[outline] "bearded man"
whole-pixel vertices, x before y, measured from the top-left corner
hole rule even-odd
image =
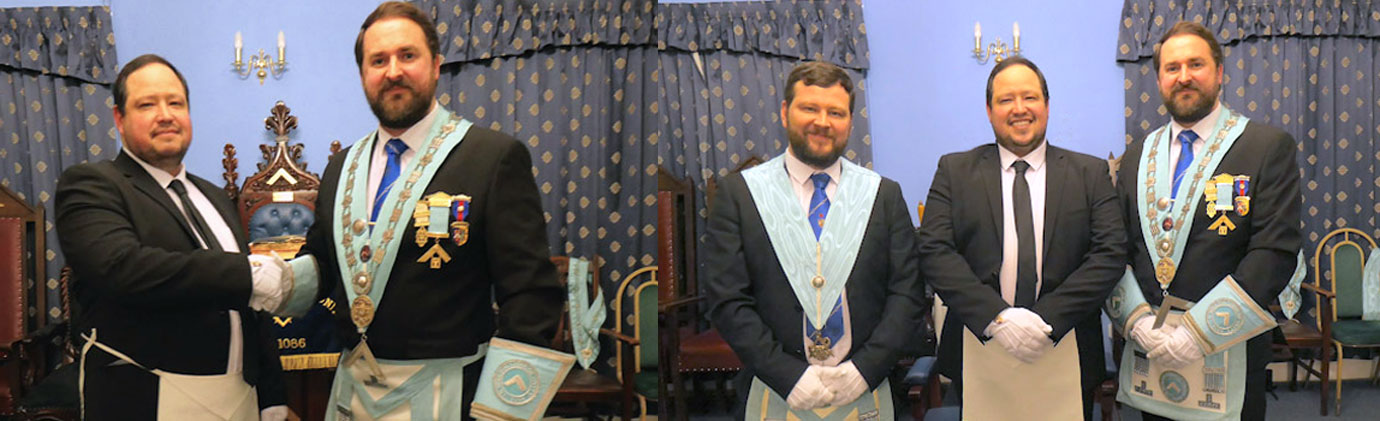
[[[919,283],[913,226],[898,184],[841,157],[851,133],[855,89],[846,71],[832,64],[809,61],[796,67],[787,77],[780,114],[790,144],[785,153],[765,163],[725,178],[710,212],[704,271],[713,323],[744,364],[736,382],[741,404],[736,412],[749,419],[821,418],[817,409],[828,407],[826,419],[892,419],[891,391],[886,380],[904,342],[919,328]]]

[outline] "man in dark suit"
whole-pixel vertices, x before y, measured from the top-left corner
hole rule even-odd
[[[1145,411],[1144,419],[1219,417],[1259,420],[1265,419],[1265,366],[1270,360],[1270,335],[1258,335],[1274,326],[1273,317],[1265,310],[1290,280],[1301,244],[1299,182],[1293,137],[1281,130],[1251,121],[1218,101],[1224,68],[1222,48],[1210,31],[1195,22],[1179,22],[1164,34],[1154,57],[1162,99],[1172,118],[1166,125],[1128,146],[1120,169],[1118,189],[1126,218],[1132,270],[1108,301],[1108,313],[1131,340],[1122,361],[1124,374],[1133,364],[1149,368],[1147,379],[1159,372],[1206,376],[1212,386],[1179,394],[1176,381],[1136,388],[1141,379],[1123,374],[1120,400]],[[1182,316],[1185,324],[1157,326],[1155,308],[1173,305],[1176,310],[1188,307]]]
[[[343,304],[336,313],[347,352],[336,378],[327,419],[409,419],[411,411],[425,411],[427,420],[468,418],[485,353],[493,336],[547,347],[554,336],[565,296],[549,257],[544,218],[527,147],[510,136],[471,124],[438,104],[434,98],[442,61],[436,30],[429,16],[411,4],[389,1],[379,6],[363,23],[355,47],[363,88],[380,127],[331,159],[324,172],[313,224],[302,252],[310,258],[294,260],[294,273],[315,272],[319,264],[320,294]],[[433,388],[431,379],[418,388],[399,387],[414,376],[434,376],[441,387]],[[367,398],[379,384],[387,386],[387,399]],[[376,359],[404,360],[401,364],[375,363]],[[433,412],[432,402],[439,402],[439,412]],[[463,385],[463,395],[451,393]]]
[[[940,372],[964,385],[965,414],[994,408],[971,408],[969,403],[983,398],[1003,401],[1005,407],[1020,410],[1023,418],[1067,419],[1037,412],[1055,406],[1053,401],[1032,407],[1018,404],[1020,398],[1040,389],[1023,388],[1024,383],[1040,384],[1038,365],[1052,358],[1056,342],[1070,354],[1061,364],[1076,363],[1077,367],[1062,367],[1062,372],[1082,374],[1068,385],[1081,385],[1081,390],[1061,390],[1057,399],[1075,412],[1081,396],[1083,419],[1091,419],[1091,403],[1086,394],[1105,378],[1104,355],[1099,318],[1100,307],[1125,267],[1125,233],[1106,161],[1049,145],[1044,138],[1048,117],[1048,88],[1037,66],[1023,57],[1013,57],[994,66],[987,83],[987,111],[997,142],[942,157],[933,182],[919,236],[922,274],[949,307],[938,352]],[[985,367],[1000,367],[995,373],[979,370]],[[1007,355],[1019,361],[1006,366]],[[965,333],[979,339],[965,342]]]
[[[82,358],[84,385],[83,406],[86,420],[177,419],[214,414],[231,419],[284,419],[287,415],[278,356],[267,327],[267,318],[251,310],[275,309],[285,293],[272,284],[251,279],[251,273],[282,269],[271,259],[246,255],[246,236],[235,208],[223,190],[185,171],[182,162],[192,137],[186,81],[169,62],[155,55],[143,55],[126,64],[114,83],[114,120],[124,146],[115,160],[73,166],[62,173],[56,196],[56,225],[62,250],[73,271],[74,329],[86,338]],[[234,415],[213,409],[228,404]],[[199,378],[191,384],[186,383],[188,375]],[[203,389],[195,383],[214,385]]]
[[[919,285],[912,223],[898,184],[840,157],[850,136],[854,86],[846,72],[830,63],[808,62],[794,68],[787,80],[780,114],[790,144],[786,153],[758,166],[724,178],[710,213],[704,267],[712,321],[745,366],[736,383],[747,418],[786,418],[786,412],[800,413],[825,406],[836,407],[830,419],[843,417],[892,416],[887,378],[905,341],[919,327]]]

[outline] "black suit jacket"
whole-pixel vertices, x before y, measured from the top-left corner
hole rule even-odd
[[[410,222],[397,251],[389,250],[397,257],[368,334],[370,348],[378,358],[397,359],[448,358],[470,355],[495,335],[541,346],[551,345],[566,296],[550,260],[543,213],[534,178],[528,148],[510,136],[475,125],[443,161],[422,196],[437,192],[471,195],[468,243],[459,247],[447,237],[439,243],[453,259],[437,270],[417,261],[433,243],[421,248],[414,241]],[[349,309],[336,258],[334,211],[340,199],[336,196],[347,151],[335,154],[326,168],[316,206],[316,219],[301,253],[316,256],[321,273],[319,295],[339,302],[334,311],[346,348],[356,346],[360,337],[349,317]],[[498,305],[497,321],[492,306]],[[367,159],[360,163],[367,170]]]
[[[247,256],[202,249],[191,227],[167,193],[139,164],[122,151],[114,160],[72,166],[61,174],[56,195],[56,226],[62,250],[73,275],[69,288],[74,301],[73,327],[84,335],[97,328],[99,341],[119,350],[144,366],[182,374],[224,374],[228,359],[229,309],[241,312],[244,337],[244,377],[249,384],[258,386],[261,408],[285,403],[280,361],[265,317],[247,308],[252,286]],[[211,202],[234,233],[241,250],[247,251],[246,235],[237,212],[223,190],[189,173],[188,178]],[[104,366],[114,361],[114,356],[93,350],[87,367]]]
[[[1125,270],[1125,231],[1106,161],[1047,144],[1042,279],[1037,301],[1030,309],[1054,328],[1051,336],[1056,342],[1076,327],[1083,387],[1095,385],[1105,377],[1105,361],[1099,319],[1101,306]],[[997,145],[987,144],[968,151],[942,156],[933,181],[919,235],[922,274],[949,307],[940,344],[939,357],[940,371],[951,378],[962,377],[962,330],[965,326],[981,337],[984,330],[1008,304],[1001,298],[999,276],[1003,245],[1001,166]]]
[[[1226,214],[1237,228],[1222,236],[1207,228],[1215,219],[1209,219],[1201,204],[1193,218],[1183,254],[1168,292],[1177,297],[1196,302],[1229,273],[1261,308],[1268,308],[1287,284],[1295,269],[1296,256],[1301,246],[1299,173],[1296,158],[1297,145],[1290,135],[1278,129],[1249,121],[1243,132],[1212,172],[1203,176],[1210,177],[1223,173],[1250,176],[1250,211],[1244,217],[1233,212]],[[1138,176],[1144,139],[1140,139],[1127,146],[1118,175],[1118,191],[1128,225],[1128,247],[1135,276],[1147,301],[1157,307],[1162,301],[1161,291],[1154,274],[1154,261],[1146,248],[1140,225],[1141,216],[1136,206],[1137,194],[1145,186]],[[1247,341],[1247,373],[1243,420],[1264,419],[1265,366],[1272,359],[1270,349],[1271,335],[1259,335]],[[1163,156],[1160,165],[1172,165]],[[1193,200],[1203,200],[1201,194]]]
[[[711,303],[711,321],[744,364],[743,378],[757,377],[783,397],[788,396],[808,365],[803,346],[803,312],[777,258],[754,201],[742,175],[735,173],[721,183],[710,213],[704,263],[701,269]],[[921,330],[918,298],[921,292],[916,263],[914,229],[898,184],[884,177],[877,194],[855,264],[846,285],[853,339],[846,361],[851,360],[870,386],[875,388],[889,374],[909,336]]]

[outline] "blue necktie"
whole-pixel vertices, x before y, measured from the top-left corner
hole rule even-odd
[[[1184,130],[1177,136],[1177,140],[1182,144],[1180,155],[1175,168],[1171,196],[1177,198],[1177,191],[1186,172],[1191,165],[1194,158],[1192,147],[1193,142],[1198,139],[1198,135],[1190,130]]]
[[[830,202],[826,193],[826,189],[831,179],[828,174],[818,173],[810,176],[815,188],[811,198],[808,218],[817,240],[822,232],[824,222],[830,207]],[[836,345],[843,334],[843,316],[841,312],[842,298],[841,295],[831,310],[819,334],[830,341],[831,346]],[[813,325],[807,322],[806,327],[807,338],[813,338],[816,333]]]
[[[821,234],[826,216],[830,206],[830,202],[826,193],[826,189],[830,181],[829,175],[824,173],[817,173],[810,177],[815,187],[813,194],[810,201],[810,211],[808,216],[811,226],[816,237],[818,239]]]
[[[383,176],[376,193],[370,220],[374,222],[378,217],[386,197],[400,173],[400,157],[408,148],[406,144],[400,139],[395,138],[388,141],[385,146],[387,157],[387,161]]]

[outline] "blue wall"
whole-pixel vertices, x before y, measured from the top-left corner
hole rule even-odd
[[[910,204],[925,199],[939,156],[993,141],[984,106],[985,81],[993,63],[980,64],[971,58],[973,22],[983,22],[985,43],[999,36],[1009,43],[1011,21],[1021,22],[1024,54],[1043,68],[1051,91],[1049,138],[1062,147],[1099,156],[1122,152],[1124,143],[1122,69],[1114,61],[1121,2],[1101,0],[1065,1],[1054,7],[1046,3],[1015,0],[997,0],[978,2],[863,0],[873,67],[868,74],[868,105],[876,171],[900,182]],[[352,49],[358,26],[378,0],[292,1],[243,0],[233,1],[111,0],[111,7],[121,63],[147,51],[164,55],[183,71],[191,88],[194,141],[186,161],[192,172],[220,183],[222,146],[229,141],[240,150],[241,181],[258,159],[258,146],[273,139],[262,123],[274,101],[284,100],[300,120],[294,139],[306,144],[305,158],[316,173],[322,171],[330,140],[341,140],[346,146],[377,125],[362,95]],[[290,71],[261,85],[252,77],[243,80],[231,72],[233,33],[243,31],[247,55],[262,48],[272,53],[279,29],[286,33]],[[67,5],[102,5],[104,1],[10,0],[4,6]]]
[[[972,56],[974,22],[982,22],[984,46],[999,36],[1010,45],[1012,21],[1020,22],[1023,55],[1035,62],[1045,75],[1050,92],[1050,119],[1047,136],[1051,144],[1101,157],[1113,152],[1119,156],[1124,150],[1123,70],[1115,61],[1121,2],[1101,0],[1064,1],[1055,3],[1008,0],[972,2],[863,0],[872,65],[868,76],[869,106],[875,171],[900,182],[909,204],[925,200],[940,156],[994,141],[985,108],[985,81],[994,63],[979,64]]]

